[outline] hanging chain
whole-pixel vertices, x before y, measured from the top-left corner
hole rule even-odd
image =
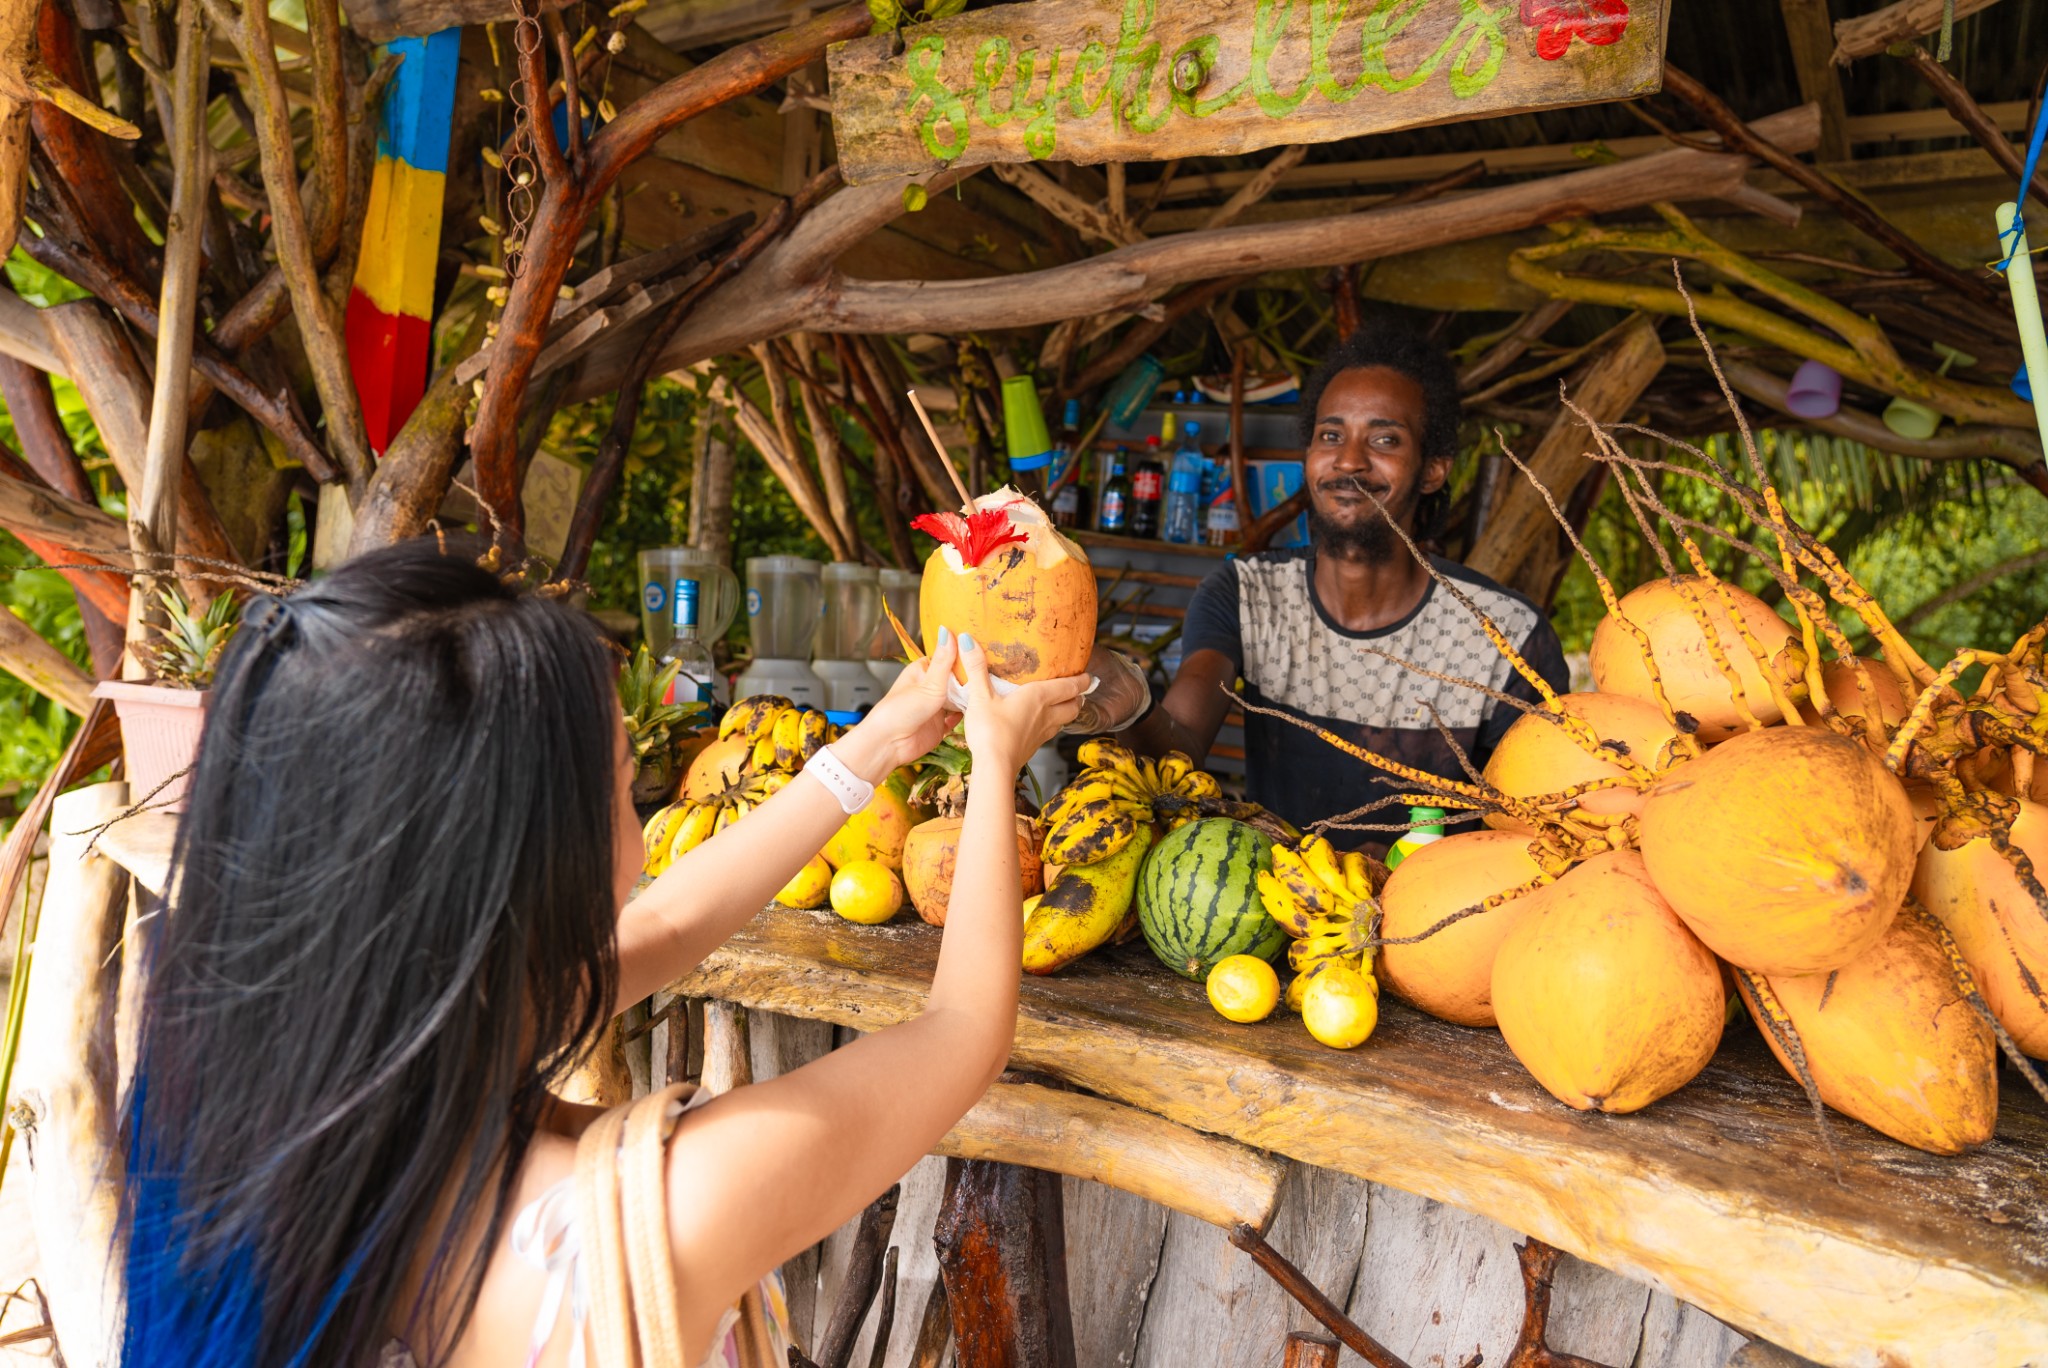
[[[536,0],[515,0],[516,21],[513,36],[515,64],[509,92],[513,108],[513,135],[505,158],[507,234],[504,240],[504,269],[508,282],[517,279],[522,265],[528,230],[535,208],[539,170],[535,154],[534,109],[546,107],[546,93],[529,90],[524,75],[527,59],[539,56],[544,38]]]

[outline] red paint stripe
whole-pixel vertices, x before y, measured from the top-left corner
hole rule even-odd
[[[432,328],[426,319],[384,313],[359,287],[351,291],[346,314],[345,332],[352,373],[360,396],[369,443],[381,455],[418,404],[426,383]]]

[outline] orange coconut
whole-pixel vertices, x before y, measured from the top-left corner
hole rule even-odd
[[[1688,595],[1704,608],[1727,662],[1742,685],[1743,695],[1755,717],[1766,724],[1783,720],[1761,667],[1730,617],[1723,591],[1730,596],[1775,676],[1795,699],[1803,692],[1804,653],[1795,629],[1759,598],[1733,586],[1719,586],[1698,577],[1679,577],[1678,583],[1658,579],[1629,592],[1619,601],[1619,611],[1646,633],[1671,707],[1696,722],[1701,739],[1710,743],[1725,739],[1744,726],[1729,681],[1711,655],[1706,636],[1688,601]],[[1610,614],[1595,627],[1589,661],[1597,690],[1655,702],[1649,674],[1636,637]]]
[[[1625,773],[1620,765],[1593,755],[1572,738],[1550,712],[1538,711],[1524,714],[1509,727],[1484,768],[1486,782],[1512,798],[1537,798],[1601,779],[1620,778]],[[1654,770],[1668,763],[1679,732],[1654,705],[1632,697],[1594,692],[1561,695],[1558,701],[1564,712],[1587,723],[1598,737],[1602,748]],[[1596,815],[1617,815],[1640,811],[1644,793],[1631,786],[1587,792],[1576,801],[1579,808]],[[1506,814],[1488,813],[1484,823],[1499,830],[1528,832],[1526,825]]]
[[[1930,840],[1920,852],[1912,892],[1950,931],[1993,1014],[2027,1055],[2048,1060],[2048,912],[2024,884],[2012,862],[1999,853],[1990,839],[1979,837],[1954,850],[1944,850]],[[2009,844],[2032,863],[2037,881],[2048,871],[2048,806],[2021,799]]]
[[[1911,703],[1890,670],[1882,663],[1860,659],[1837,659],[1822,665],[1823,687],[1837,714],[1873,725],[1876,730],[1869,738],[1882,751],[1886,736],[1904,721],[1910,711]],[[1801,715],[1811,721],[1818,721],[1818,713],[1809,700],[1801,704]]]
[[[1651,876],[1676,911],[1708,947],[1737,966],[1768,974],[1814,973],[1840,968],[1874,944],[1898,911],[1911,880],[1919,835],[1910,800],[1902,785],[1865,746],[1821,727],[1793,726],[1744,733],[1677,768],[1651,790],[1640,817],[1639,845]]]
[[[963,818],[942,816],[912,827],[902,849],[902,877],[910,900],[924,922],[941,926],[945,924]],[[1045,881],[1034,824],[1021,814],[1016,818],[1021,896],[1028,897],[1044,891]]]
[[[1596,855],[1522,901],[1531,904],[1501,943],[1493,964],[1491,996],[1502,1034],[1514,1053],[1544,1087],[1565,1104],[1584,1110],[1635,1112],[1684,1085],[1704,1067],[1719,1043],[1727,1009],[1719,964],[1666,903],[1633,851]]]
[[[1542,872],[1528,852],[1527,836],[1501,830],[1459,833],[1425,845],[1406,857],[1388,878],[1380,897],[1382,939],[1418,936],[1450,915],[1528,883]],[[1385,985],[1400,998],[1442,1019],[1471,1027],[1496,1024],[1491,997],[1493,962],[1500,943],[1517,924],[1530,900],[1527,894],[1463,919],[1412,944],[1386,945],[1379,950],[1378,973]]]
[[[1836,973],[1765,977],[1798,1037],[1815,1087],[1826,1104],[1904,1143],[1938,1154],[1957,1154],[1991,1138],[1997,1114],[1995,1043],[1990,1029],[1965,1002],[1931,923],[1920,911],[1910,909],[1898,916],[1874,945]],[[1797,1074],[1771,1029],[1762,1032],[1787,1071]],[[1761,1020],[1764,1014],[1746,980],[1742,990],[1753,1014]]]
[[[921,585],[920,622],[926,651],[933,650],[941,626],[956,635],[969,634],[987,651],[992,674],[1017,683],[1083,674],[1095,640],[1097,605],[1094,573],[1082,549],[1057,531],[1037,504],[1013,489],[977,498],[974,514],[945,513],[920,516],[913,524],[943,543],[926,562]]]
[[[752,753],[754,742],[736,734],[729,738],[712,741],[700,749],[690,763],[681,792],[684,798],[701,802],[715,798],[737,782]]]

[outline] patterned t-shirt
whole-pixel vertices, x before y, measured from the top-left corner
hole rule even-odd
[[[1294,549],[1233,559],[1209,575],[1194,594],[1185,617],[1184,651],[1219,650],[1241,673],[1243,700],[1315,723],[1391,760],[1460,781],[1468,776],[1434,723],[1438,719],[1479,770],[1520,711],[1477,690],[1405,669],[1402,661],[1533,702],[1538,694],[1495,648],[1470,610],[1433,580],[1415,610],[1385,628],[1356,633],[1338,626],[1315,597],[1313,549]],[[1301,826],[1358,810],[1388,795],[1412,791],[1412,785],[1331,745],[1302,727],[1245,710],[1247,797]],[[1460,589],[1555,690],[1568,689],[1568,674],[1558,636],[1531,601],[1460,564],[1432,557],[1433,566]],[[1332,832],[1333,842],[1344,847],[1388,844],[1392,833]],[[1407,813],[1394,806],[1354,819],[1361,823],[1400,824]]]

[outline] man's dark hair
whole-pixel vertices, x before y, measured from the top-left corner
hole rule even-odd
[[[1426,419],[1420,447],[1424,458],[1455,457],[1462,411],[1455,367],[1444,349],[1405,322],[1389,315],[1377,316],[1334,346],[1302,386],[1298,422],[1298,438],[1304,452],[1312,442],[1320,398],[1332,379],[1346,370],[1384,366],[1415,381],[1423,392]],[[1434,536],[1439,530],[1450,499],[1448,485],[1421,500],[1417,510],[1415,533],[1422,538]]]

